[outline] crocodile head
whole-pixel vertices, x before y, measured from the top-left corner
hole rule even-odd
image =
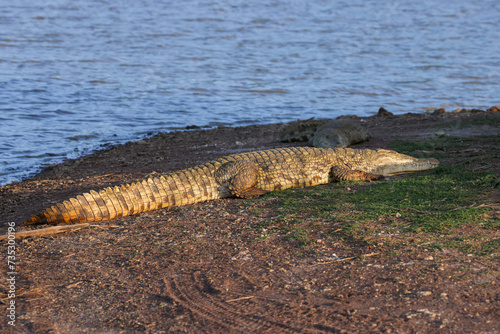
[[[420,171],[431,169],[437,167],[439,164],[438,160],[432,158],[426,159],[420,159],[389,150],[379,149],[377,150],[370,151],[370,157],[365,157],[369,162],[367,168],[363,168],[364,171],[377,175],[387,176]]]

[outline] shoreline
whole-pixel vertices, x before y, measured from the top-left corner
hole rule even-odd
[[[115,147],[131,143],[139,142],[153,138],[159,135],[187,132],[193,132],[211,130],[215,130],[219,128],[244,128],[250,126],[255,126],[260,127],[289,124],[295,122],[295,120],[282,123],[259,124],[241,125],[231,125],[227,126],[223,125],[217,126],[212,126],[206,125],[204,126],[190,125],[167,132],[159,132],[141,137],[136,138],[138,139],[114,143],[110,142],[105,143],[93,149],[84,149],[85,153],[75,158],[62,157],[59,162],[45,163],[32,168],[34,171],[24,174],[25,176],[13,181],[8,181],[0,187],[10,186],[9,185],[27,180],[37,176],[39,174],[44,172],[44,170],[52,168],[57,165],[80,159],[97,154],[101,151],[111,149]],[[459,108],[450,112],[445,112],[442,108],[433,110],[430,108],[423,108],[428,110],[424,112],[417,112],[399,113],[395,114],[389,113],[388,116],[395,117],[405,117],[414,116],[418,118],[423,116],[423,118],[442,113],[446,114],[455,115],[460,113],[464,114],[473,113],[491,113],[490,111],[493,107],[486,110],[474,109],[461,109]],[[371,119],[375,117],[379,117],[382,115],[375,113],[370,116],[344,115],[339,116],[331,119],[342,118],[351,118],[361,120]],[[497,107],[496,111],[500,111],[500,107]],[[325,118],[315,118],[318,119],[327,119]]]
[[[38,173],[29,178],[0,187],[0,201],[13,204],[8,194],[27,192],[34,203],[28,207],[37,212],[45,208],[48,202],[57,202],[65,200],[71,195],[111,186],[134,182],[172,171],[191,167],[223,156],[247,151],[294,146],[307,146],[306,142],[283,143],[279,141],[278,130],[290,122],[281,124],[253,125],[238,127],[221,127],[209,129],[198,129],[157,134],[140,140],[112,146],[81,157],[45,167]],[[383,110],[376,115],[368,117],[361,117],[350,115],[342,116],[338,118],[347,118],[365,128],[373,135],[369,141],[350,146],[354,148],[389,148],[391,142],[399,140],[420,141],[440,136],[461,136],[470,137],[500,133],[500,112],[480,111],[476,110],[458,113],[448,112],[439,109],[431,113],[409,113],[401,115],[394,115]],[[16,200],[15,209],[10,208],[11,214],[7,213],[4,205],[0,205],[0,217],[6,220],[21,220],[14,212],[26,214],[26,208],[22,208],[22,201]],[[473,120],[483,118],[494,120],[474,125]]]

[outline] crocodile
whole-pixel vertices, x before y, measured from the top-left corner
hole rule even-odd
[[[281,142],[294,142],[307,141],[310,146],[321,148],[334,148],[347,147],[351,145],[369,140],[372,136],[363,128],[350,120],[344,119],[322,119],[316,120],[312,118],[302,121],[298,121],[290,123],[282,127],[279,131],[279,137]]]
[[[281,142],[302,142],[309,141],[314,135],[318,127],[327,123],[332,120],[328,119],[321,119],[317,120],[312,118],[305,120],[299,120],[285,125],[281,127],[278,134]]]
[[[347,147],[351,145],[369,140],[371,136],[365,129],[349,120],[337,119],[328,122],[319,126],[308,143],[314,147],[323,148],[334,148]]]
[[[376,180],[388,175],[425,170],[438,166],[439,162],[435,159],[419,159],[392,151],[383,149],[378,150],[341,148],[337,149],[328,149],[305,147],[288,147],[235,154],[220,158],[197,166],[130,184],[105,188],[99,191],[91,191],[54,205],[33,216],[23,223],[26,225],[74,223],[103,221],[167,207],[184,205],[222,198],[232,197],[247,198],[261,195],[273,191],[287,188],[313,186],[343,180]]]

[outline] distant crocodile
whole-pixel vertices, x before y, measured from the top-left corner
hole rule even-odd
[[[313,136],[319,126],[329,122],[332,119],[321,119],[317,120],[312,118],[305,120],[300,120],[293,122],[287,124],[281,127],[279,131],[279,137],[281,142],[304,142],[310,140]]]
[[[327,149],[304,147],[290,147],[250,152],[231,155],[191,168],[169,173],[158,178],[152,178],[139,182],[82,194],[46,209],[23,223],[29,225],[46,223],[51,224],[102,221],[166,207],[184,205],[227,197],[249,198],[276,190],[297,187],[312,186],[342,180],[374,180],[388,175],[432,169],[440,163],[435,159],[419,159],[388,150]]]
[[[335,119],[319,126],[312,137],[309,141],[309,144],[315,147],[322,148],[344,148],[354,144],[369,140],[372,136],[367,131],[357,124],[349,120],[341,119]]]
[[[372,136],[366,130],[356,123],[348,119],[322,119],[316,120],[312,118],[307,120],[292,122],[282,127],[279,131],[280,142],[293,142],[308,141],[311,146],[319,148],[337,148],[346,147],[361,142],[369,140]]]

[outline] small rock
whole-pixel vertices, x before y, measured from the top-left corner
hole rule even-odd
[[[460,108],[458,108],[453,111],[451,112],[455,114],[456,114],[460,113],[462,109]]]
[[[393,116],[394,114],[386,110],[385,108],[381,107],[380,107],[378,112],[376,116]]]
[[[496,105],[498,106],[494,106],[488,109],[487,108],[487,112],[500,112],[500,105]]]
[[[442,114],[446,112],[447,111],[443,108],[438,108],[440,109],[435,109],[433,113],[434,114]]]
[[[420,297],[422,297],[432,295],[432,292],[430,291],[420,291],[416,292],[416,295]]]
[[[427,256],[429,257],[425,257],[424,260],[429,261],[434,260],[433,256]]]
[[[417,312],[423,314],[432,318],[436,317],[437,315],[437,314],[427,309],[420,309],[418,310],[417,311]]]
[[[427,309],[419,309],[416,311],[412,310],[406,313],[405,316],[408,319],[410,319],[419,315],[424,315],[433,318],[435,318],[438,314],[435,313]]]
[[[410,311],[406,313],[405,316],[408,319],[410,319],[417,316],[419,313],[415,311]]]
[[[414,264],[413,262],[408,262],[404,263],[402,262],[397,265],[406,266],[410,266]]]

